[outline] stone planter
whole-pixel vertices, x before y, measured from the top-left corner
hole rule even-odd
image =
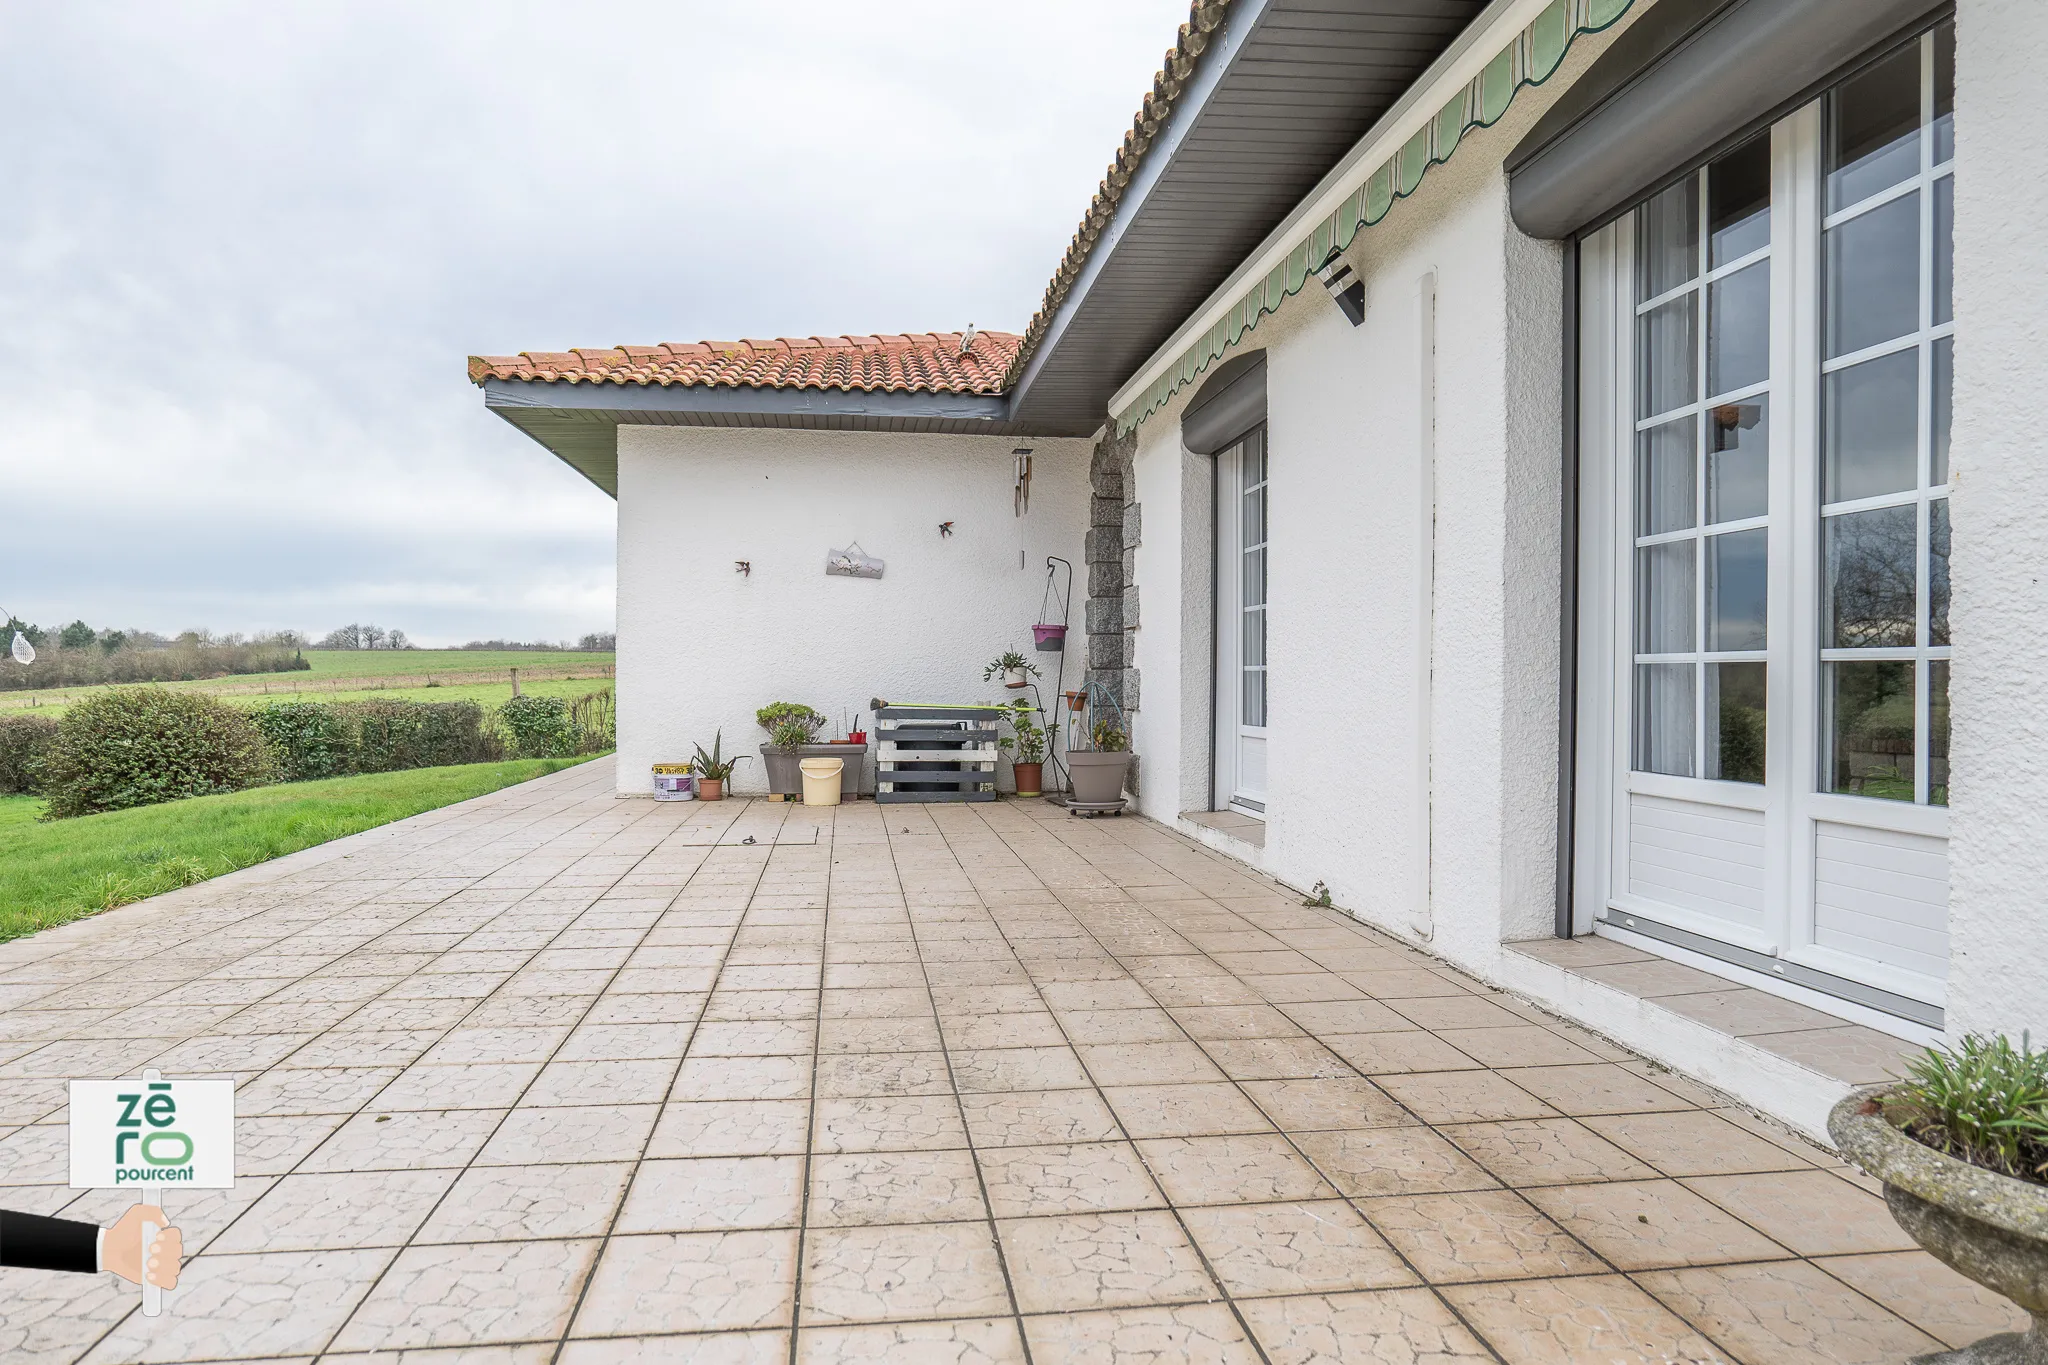
[[[1124,783],[1131,756],[1128,752],[1090,752],[1069,752],[1066,760],[1072,780],[1072,802],[1083,805],[1112,805],[1122,800]]]
[[[1919,1356],[1913,1365],[2048,1365],[2048,1187],[2004,1176],[1934,1150],[1897,1129],[1885,1118],[1878,1102],[1888,1088],[1879,1086],[1854,1091],[1829,1114],[1828,1131],[1846,1158],[1883,1183],[1886,1203],[1899,1225],[1931,1254],[1970,1279],[2013,1301],[2035,1319],[2031,1331],[1990,1336],[1960,1350]]]

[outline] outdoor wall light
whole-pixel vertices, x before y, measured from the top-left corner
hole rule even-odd
[[[1365,316],[1365,287],[1342,256],[1341,252],[1335,248],[1315,272],[1341,311],[1354,327],[1362,324]]]

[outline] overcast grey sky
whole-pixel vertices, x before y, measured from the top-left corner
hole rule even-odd
[[[485,410],[462,370],[465,355],[704,338],[1023,327],[1179,23],[1187,0],[905,0],[718,4],[230,3],[0,3],[0,606],[36,622],[249,631],[373,620],[430,644],[493,636],[562,638],[612,626],[612,501]]]

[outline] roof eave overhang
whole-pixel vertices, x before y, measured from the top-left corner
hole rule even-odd
[[[1012,421],[1008,396],[959,393],[701,386],[488,379],[482,383],[486,407],[552,452],[610,495],[617,497],[617,430],[627,425],[902,432],[916,434],[1071,437],[1093,436],[1101,422]]]
[[[1113,260],[1127,230],[1143,210],[1146,200],[1182,150],[1189,133],[1270,1],[1238,0],[1229,9],[1180,99],[1175,102],[1166,126],[1152,144],[1118,202],[1110,223],[1088,256],[1013,387],[1013,397],[1021,409],[1028,409],[1033,382],[1042,372],[1109,261]]]

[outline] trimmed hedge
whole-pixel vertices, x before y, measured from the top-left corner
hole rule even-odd
[[[50,818],[63,818],[251,787],[270,780],[274,771],[267,743],[247,712],[206,694],[144,686],[118,688],[86,698],[69,709],[41,766]]]
[[[56,741],[60,723],[48,717],[27,715],[0,716],[0,795],[32,794],[41,790],[43,778],[42,762]]]
[[[311,780],[335,776],[496,761],[503,757],[504,744],[487,726],[485,710],[475,702],[425,703],[398,699],[376,699],[341,703],[287,702],[269,704],[251,713],[269,745],[281,780]]]
[[[280,781],[316,780],[346,774],[352,770],[355,741],[344,720],[333,705],[311,702],[283,702],[268,704],[251,712],[251,719],[268,744]]]

